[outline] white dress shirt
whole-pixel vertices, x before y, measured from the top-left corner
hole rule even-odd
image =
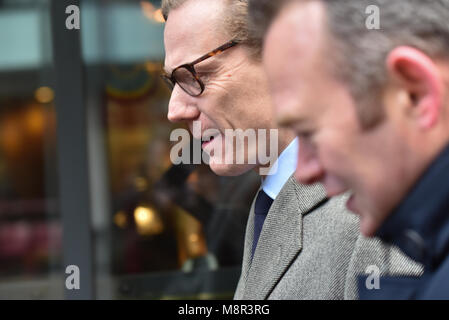
[[[299,143],[296,137],[280,155],[270,170],[268,175],[262,179],[262,189],[267,195],[273,199],[275,199],[284,185],[292,174],[293,174],[296,168],[297,163]],[[278,170],[273,174],[271,174],[273,169]]]

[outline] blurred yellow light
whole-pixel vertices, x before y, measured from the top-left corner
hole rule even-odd
[[[9,156],[13,155],[14,156],[18,156],[23,148],[23,134],[20,127],[17,124],[16,120],[12,117],[8,117],[3,120],[2,127],[0,128],[1,132],[1,143],[5,153]]]
[[[134,214],[136,222],[140,225],[148,224],[149,223],[153,220],[154,220],[154,211],[149,208],[145,207],[137,207],[135,210]]]
[[[127,217],[125,212],[121,211],[118,211],[114,216],[114,222],[117,226],[121,228],[125,228],[127,225]]]
[[[191,234],[190,233],[189,240],[191,242],[198,242],[199,240],[199,235],[195,233]]]
[[[45,116],[43,111],[40,106],[35,106],[27,110],[27,111],[25,115],[25,121],[28,132],[29,132],[33,135],[38,136],[43,133],[45,126]]]
[[[155,9],[152,3],[151,3],[147,1],[140,1],[142,10],[151,11],[153,12]]]
[[[137,230],[139,234],[144,235],[153,235],[161,233],[163,230],[163,226],[162,222],[156,212],[152,209],[144,206],[140,206],[135,209],[134,214],[135,221],[137,226]]]
[[[150,3],[146,1],[140,1],[142,13],[146,16],[144,17],[146,17],[151,20],[160,23],[164,23],[165,21],[164,16],[163,18],[162,10],[161,8],[157,9]]]
[[[162,68],[161,67],[159,64],[151,62],[146,62],[145,65],[145,69],[150,73],[160,72]]]
[[[155,10],[154,6],[150,3],[146,1],[142,1],[140,2],[142,11],[145,16],[150,19],[153,19],[153,15]]]
[[[54,99],[54,90],[49,87],[39,87],[35,92],[35,98],[39,103],[43,103],[43,104],[52,102]]]
[[[134,180],[134,184],[136,188],[139,192],[143,192],[143,191],[147,190],[148,186],[148,183],[146,179],[142,177],[138,177]]]
[[[165,23],[165,21],[164,17],[162,13],[162,9],[161,8],[157,10],[156,10],[153,15],[153,19],[157,22],[161,23]]]

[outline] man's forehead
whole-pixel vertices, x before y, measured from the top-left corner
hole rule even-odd
[[[173,68],[181,64],[189,62],[195,59],[220,45],[224,42],[228,40],[225,35],[225,32],[220,32],[222,25],[222,19],[223,5],[221,1],[199,0],[190,0],[180,7],[171,11],[167,20],[164,33],[164,39],[166,55],[165,66],[168,69]]]
[[[293,50],[293,54],[300,55],[311,50],[306,51],[305,49],[314,49],[320,47],[323,40],[324,33],[325,9],[322,3],[318,1],[312,1],[308,2],[294,2],[283,9],[274,22],[269,33],[272,37],[280,39],[285,42],[283,46],[288,46],[290,50]]]
[[[319,7],[308,7],[304,4],[297,4],[293,7],[289,6],[284,9],[275,20],[270,28],[265,42],[264,51],[264,62],[271,79],[274,80],[274,85],[282,87],[291,84],[292,78],[311,76],[310,73],[315,71],[310,67],[317,63],[317,59],[323,55],[323,35],[322,16],[320,16]],[[319,3],[315,1],[311,3]]]

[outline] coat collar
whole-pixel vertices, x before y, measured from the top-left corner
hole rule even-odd
[[[424,264],[426,271],[431,271],[435,269],[449,253],[449,147],[448,145],[426,171],[418,182],[404,199],[402,203],[393,212],[377,232],[377,236],[386,241],[395,244],[412,258]]]
[[[271,207],[265,221],[255,254],[251,262],[250,253],[245,253],[242,271],[244,287],[243,299],[253,298],[262,299],[268,298],[274,288],[288,269],[302,249],[302,222],[303,216],[312,211],[318,206],[322,205],[327,200],[325,191],[322,185],[318,184],[310,186],[301,185],[296,182],[293,177],[290,177]],[[247,249],[252,237],[246,237],[250,239],[245,245]],[[253,219],[248,222],[253,225]],[[250,225],[247,231],[251,229]]]

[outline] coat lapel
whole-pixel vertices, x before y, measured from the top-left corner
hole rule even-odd
[[[234,299],[243,299],[243,297],[247,281],[249,269],[251,264],[251,252],[254,235],[254,220],[255,200],[260,189],[259,189],[253,201],[247,223],[246,231],[245,236],[244,251],[242,264],[241,277],[238,284],[235,295]]]
[[[266,299],[300,252],[302,248],[302,217],[323,203],[326,198],[324,188],[319,184],[308,186],[298,184],[291,176],[271,206],[264,224],[254,256],[251,262],[251,247],[253,238],[254,222],[253,214],[251,215],[252,219],[248,224],[247,232],[251,232],[246,238],[244,259],[242,273],[244,286],[242,299]]]

